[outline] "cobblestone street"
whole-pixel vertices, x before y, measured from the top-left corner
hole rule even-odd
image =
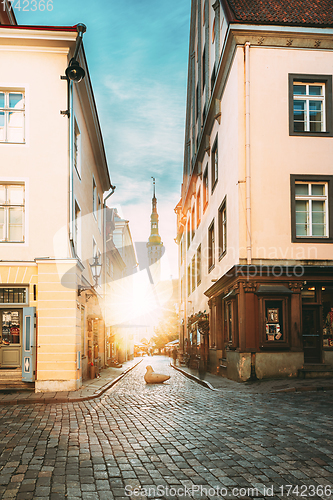
[[[90,401],[62,404],[5,406],[0,408],[1,422],[0,492],[2,498],[33,499],[63,499],[106,500],[132,498],[247,498],[252,497],[331,498],[330,489],[333,485],[333,392],[323,392],[268,394],[250,394],[209,390],[188,379],[168,365],[170,359],[158,357],[146,358],[117,384],[101,397]],[[162,385],[145,385],[143,378],[147,364],[153,365],[154,371],[171,374],[170,380]]]

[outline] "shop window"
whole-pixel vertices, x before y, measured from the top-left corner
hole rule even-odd
[[[14,344],[20,344],[21,338],[21,315],[20,311],[10,310],[11,311],[5,310],[1,310],[1,342],[2,346]]]
[[[262,347],[288,347],[288,336],[287,305],[288,298],[282,297],[284,298],[262,298],[261,306],[262,306],[263,325],[264,329],[262,336]]]
[[[326,350],[333,349],[333,287],[329,287],[325,286],[326,287],[322,287],[321,293],[322,299],[322,310],[323,318],[322,316],[323,332],[323,346]]]

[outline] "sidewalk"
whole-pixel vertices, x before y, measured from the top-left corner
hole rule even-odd
[[[299,379],[299,378],[263,380],[251,381],[239,383],[218,375],[214,375],[207,372],[204,374],[199,374],[198,370],[191,369],[185,366],[171,366],[189,378],[214,391],[221,391],[236,392],[244,394],[249,393],[263,394],[268,393],[294,392],[317,391],[322,391],[333,390],[333,378],[323,379],[316,378],[312,379]]]
[[[123,363],[122,368],[116,368],[110,367],[102,370],[99,378],[84,380],[81,388],[76,391],[69,391],[41,393],[29,393],[22,391],[17,391],[10,393],[0,393],[0,406],[6,406],[20,404],[49,404],[73,402],[90,400],[100,396],[117,382],[142,361],[142,359],[134,358],[133,360]]]

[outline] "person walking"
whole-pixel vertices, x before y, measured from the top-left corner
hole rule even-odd
[[[174,365],[176,365],[177,357],[178,352],[176,347],[175,346],[172,352],[173,362]]]

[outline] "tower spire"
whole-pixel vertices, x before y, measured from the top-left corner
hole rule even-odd
[[[156,179],[152,176],[153,190],[152,207],[152,211],[150,219],[151,223],[151,232],[148,241],[147,245],[148,257],[149,266],[153,264],[155,269],[154,281],[157,282],[160,280],[160,275],[161,271],[160,264],[160,260],[164,252],[164,247],[159,234],[158,224],[159,218],[157,211],[156,186]]]

